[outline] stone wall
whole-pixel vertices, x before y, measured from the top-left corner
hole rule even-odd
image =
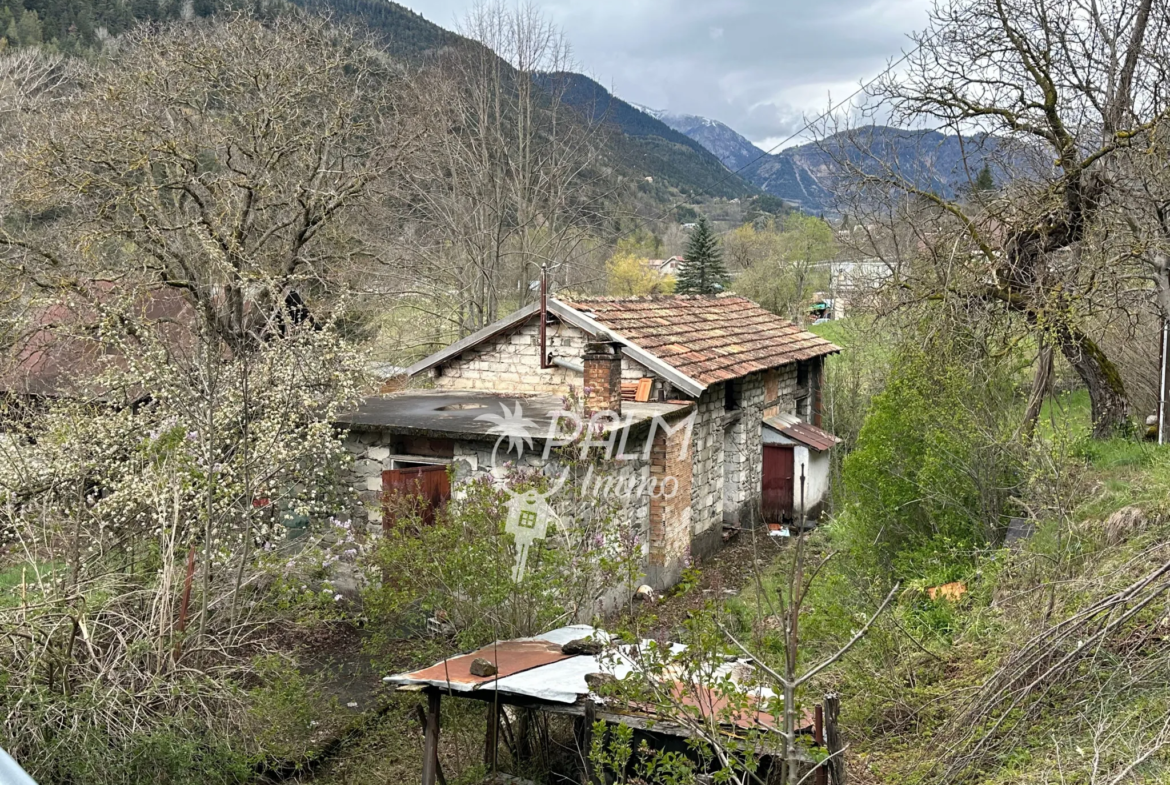
[[[435,381],[436,388],[486,390],[566,394],[570,385],[581,387],[581,374],[556,366],[540,369],[540,327],[538,318],[534,318],[512,331],[469,349],[443,366]],[[546,342],[549,352],[556,356],[579,362],[587,338],[583,332],[567,324],[547,324]]]
[[[721,545],[723,498],[723,454],[724,444],[722,424],[724,409],[724,385],[720,383],[709,386],[699,397],[692,441],[692,540],[692,555],[704,556],[716,550]]]
[[[651,449],[649,473],[654,483],[655,493],[649,500],[649,550],[647,562],[647,582],[656,589],[665,589],[678,581],[690,553],[692,536],[692,468],[693,442],[688,445],[685,428],[668,434],[660,430],[656,431]]]
[[[562,367],[540,368],[540,342],[538,317],[513,330],[470,349],[442,366],[440,374],[434,378],[435,386],[444,389],[489,390],[497,391],[566,394],[571,386],[579,390],[583,387],[582,374]],[[546,342],[548,351],[556,357],[581,363],[588,336],[582,331],[566,323],[549,323],[547,327]],[[644,367],[623,355],[621,373],[622,381],[631,382],[649,375]]]
[[[764,384],[764,403],[770,403],[779,399],[779,403],[766,408],[763,414],[764,419],[783,413],[795,413],[796,409],[797,380],[798,374],[797,365],[793,363],[779,368],[770,369],[763,374]]]
[[[639,543],[643,569],[649,553],[650,493],[651,460],[641,458],[644,432],[639,436],[632,435],[627,451],[637,458],[611,463],[603,475],[592,477],[583,492],[586,502],[598,509],[605,507],[613,511],[616,524],[623,534],[632,536]],[[351,431],[345,444],[354,458],[350,481],[360,498],[360,505],[349,513],[355,524],[368,526],[370,532],[380,536],[382,516],[382,470],[391,469],[394,456],[407,457],[404,451],[417,447],[422,454],[426,452],[426,445],[404,444],[403,437],[379,431]],[[419,458],[433,457],[437,460],[449,461],[453,473],[452,496],[457,499],[461,493],[460,486],[468,481],[487,475],[501,480],[508,470],[493,463],[516,459],[514,455],[492,457],[494,442],[474,440],[454,440],[450,458],[418,454]],[[520,460],[524,465],[543,468],[544,474],[557,477],[562,469],[555,463],[544,464],[539,443],[537,449],[526,451]],[[604,611],[628,601],[628,587],[621,586],[607,594],[602,603]],[[689,543],[689,517],[684,520],[685,531],[683,553]],[[671,438],[682,439],[682,429]],[[685,493],[689,497],[689,485]]]
[[[767,382],[763,373],[756,373],[730,383],[735,384],[735,397],[740,409],[725,415],[724,440],[724,476],[723,523],[734,526],[754,526],[758,521],[762,460],[761,425],[766,397]]]
[[[758,522],[762,462],[761,419],[780,413],[796,413],[797,365],[791,364],[728,382],[712,385],[699,397],[693,443],[692,504],[692,554],[703,557],[720,547],[723,523],[738,526],[752,526]],[[733,399],[739,408],[726,411],[726,384],[733,384]]]

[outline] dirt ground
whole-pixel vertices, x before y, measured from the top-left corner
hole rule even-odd
[[[652,611],[658,619],[651,629],[655,636],[670,637],[690,612],[701,610],[708,601],[725,599],[739,594],[753,577],[753,561],[759,561],[758,567],[764,569],[778,556],[780,544],[762,532],[755,532],[743,531],[720,550],[695,566],[696,570],[689,572],[687,576],[694,576],[694,581],[684,580],[681,584],[656,602]]]

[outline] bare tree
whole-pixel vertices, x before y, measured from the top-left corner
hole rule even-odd
[[[902,247],[900,286],[917,297],[980,297],[1022,320],[1059,350],[1090,390],[1095,435],[1111,434],[1127,419],[1128,401],[1120,373],[1089,333],[1103,295],[1115,283],[1103,268],[1105,260],[1083,253],[1085,242],[1115,185],[1114,176],[1126,152],[1145,139],[1168,112],[1160,80],[1167,54],[1167,16],[1152,13],[1152,0],[1111,0],[1104,2],[1025,0],[946,1],[934,6],[928,30],[916,36],[904,72],[893,71],[871,88],[863,114],[868,120],[885,116],[904,126],[930,126],[962,137],[965,146],[957,172],[932,172],[880,158],[881,134],[859,130],[826,138],[826,148],[847,171],[855,207],[879,202],[887,218],[908,208],[891,205],[890,193],[906,198],[919,213],[912,245]],[[977,157],[993,160],[1001,171],[1021,174],[1003,191],[990,192],[970,187],[948,194],[945,177],[956,175],[973,187]],[[926,247],[933,262],[930,277],[908,268],[907,260],[922,257]]]
[[[7,223],[0,235],[2,259],[20,275],[45,291],[69,286],[80,292],[90,280],[141,281],[181,291],[208,332],[236,350],[253,344],[280,311],[285,319],[304,318],[311,295],[337,282],[357,254],[345,221],[378,181],[393,173],[403,152],[415,139],[396,110],[397,71],[378,52],[322,21],[292,13],[267,23],[240,16],[159,29],[145,27],[127,36],[110,64],[90,74],[85,89],[50,111],[32,113],[23,123],[22,142],[9,159],[14,175],[10,191],[13,210],[39,220]]]
[[[501,2],[485,2],[474,7],[460,25],[460,32],[475,43],[440,52],[417,76],[420,110],[438,134],[402,192],[404,239],[386,256],[396,276],[404,268],[410,272],[407,288],[438,299],[425,304],[466,334],[495,320],[502,310],[532,298],[529,286],[546,263],[563,282],[571,265],[592,248],[592,234],[605,226],[604,212],[615,183],[604,167],[600,120],[589,105],[568,100],[572,87],[570,51],[559,30],[529,5],[510,8]]]

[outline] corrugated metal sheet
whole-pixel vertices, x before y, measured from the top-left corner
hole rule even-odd
[[[635,669],[627,646],[619,646],[601,655],[564,655],[559,648],[565,643],[582,637],[609,642],[609,634],[586,625],[575,625],[551,631],[535,638],[506,641],[446,660],[421,670],[387,677],[386,682],[403,686],[434,686],[457,693],[475,692],[527,697],[553,704],[573,705],[591,693],[584,677],[592,673],[609,673],[621,680]],[[675,697],[680,703],[695,707],[705,716],[725,711],[730,702],[709,686],[676,684]],[[778,718],[763,711],[747,709],[734,716],[735,725],[744,728],[776,729]],[[734,682],[737,670],[752,669],[743,659],[721,664],[711,675],[712,684],[730,676]],[[497,663],[499,674],[494,677],[474,677],[468,667],[477,656]],[[616,713],[650,718],[654,716],[654,706],[608,705],[608,709]],[[750,700],[761,701],[775,697],[772,691],[762,686],[750,690]],[[811,726],[811,713],[803,712],[801,724]],[[687,648],[680,644],[671,644],[672,653],[679,654]],[[650,646],[649,641],[642,641],[640,646]]]
[[[830,433],[818,427],[801,421],[795,415],[781,414],[764,420],[764,425],[777,431],[792,440],[818,451],[824,451],[840,443],[841,439]]]
[[[839,438],[815,426],[805,423],[799,423],[781,431],[791,438],[819,451],[825,451],[841,441]]]

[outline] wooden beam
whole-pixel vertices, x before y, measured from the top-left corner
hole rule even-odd
[[[498,703],[493,701],[487,704],[484,758],[484,765],[489,773],[493,773],[497,770],[498,738],[500,723],[500,708]]]
[[[438,747],[440,728],[441,693],[437,689],[428,691],[428,708],[424,733],[424,745],[422,779],[422,785],[435,785],[438,771]]]
[[[826,748],[830,756],[828,763],[833,785],[846,785],[846,771],[845,762],[841,753],[843,744],[838,730],[839,702],[839,696],[835,693],[830,693],[824,696],[824,717]]]

